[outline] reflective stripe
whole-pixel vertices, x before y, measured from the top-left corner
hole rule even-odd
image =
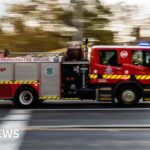
[[[14,82],[10,81],[0,81],[0,84],[12,84]]]
[[[130,79],[130,75],[123,75],[121,79]]]
[[[150,92],[150,89],[145,89],[142,91],[146,92]]]
[[[36,81],[37,82],[33,81],[20,81],[17,83],[22,84],[34,84],[38,82]]]
[[[150,101],[150,98],[144,98],[144,101]]]
[[[123,75],[117,75],[116,79],[120,79],[122,76]]]
[[[139,75],[135,75],[135,76],[137,80],[141,78],[143,76]]]
[[[105,101],[109,100],[108,101],[112,100],[112,98],[106,98],[108,97],[105,98],[103,97],[98,99],[103,101],[107,100]]]
[[[24,81],[18,80],[16,81],[0,81],[0,84],[35,84],[39,82],[34,80],[32,81]]]
[[[79,98],[62,98],[58,96],[42,96],[44,97],[39,97],[39,99],[44,100],[79,100]]]
[[[90,79],[94,79],[98,78],[98,75],[96,74],[90,74]]]
[[[103,75],[103,77],[102,75],[103,79],[130,79],[131,76],[129,75]]]
[[[116,79],[117,77],[117,75],[113,75],[112,74],[111,79]]]
[[[149,74],[146,78],[147,80],[150,79],[150,75]]]
[[[112,75],[108,75],[107,74],[106,79],[110,79]]]
[[[150,75],[135,75],[135,78],[138,80],[149,80],[150,79]]]
[[[146,75],[144,75],[140,78],[142,79],[146,79]]]

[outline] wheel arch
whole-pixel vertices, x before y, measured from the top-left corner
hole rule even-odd
[[[35,107],[37,105],[38,99],[38,93],[34,87],[30,85],[22,85],[20,86],[19,86],[15,92],[13,100],[14,105],[20,108],[28,108]],[[22,100],[22,96],[20,99],[20,95],[23,93],[27,94],[28,92],[29,98],[29,102],[28,104],[28,99],[27,97],[27,101],[24,96]]]
[[[143,95],[143,88],[141,84],[136,81],[123,81],[121,82],[120,82],[115,86],[113,90],[114,96],[115,97],[118,90],[120,88],[124,86],[130,86],[135,88],[136,87],[139,92],[138,94],[140,99]]]
[[[38,98],[39,95],[37,90],[31,85],[26,84],[24,85],[19,86],[15,91],[14,95],[14,99],[19,92],[20,92],[20,90],[27,88],[31,89],[36,95]]]

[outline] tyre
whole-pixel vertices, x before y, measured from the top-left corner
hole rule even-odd
[[[116,89],[117,93],[116,96],[119,103],[120,104],[123,106],[131,107],[132,106],[136,105],[139,101],[140,97],[139,92],[139,90],[134,87],[130,86],[123,86],[125,87],[120,87],[117,91]]]
[[[36,91],[31,87],[23,87],[18,90],[17,91],[15,95],[14,102],[15,106],[20,107],[28,108],[31,107],[35,106],[37,104],[38,98]]]

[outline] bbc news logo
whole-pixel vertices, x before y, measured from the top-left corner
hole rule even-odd
[[[20,130],[14,129],[0,129],[0,139],[4,138],[7,139],[5,138],[9,139],[7,138],[12,139],[18,139],[20,136]]]

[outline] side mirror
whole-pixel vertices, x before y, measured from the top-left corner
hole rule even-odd
[[[150,58],[147,59],[143,61],[143,65],[147,67],[150,67]]]
[[[150,59],[149,57],[147,64],[147,66],[149,66],[150,68]]]

